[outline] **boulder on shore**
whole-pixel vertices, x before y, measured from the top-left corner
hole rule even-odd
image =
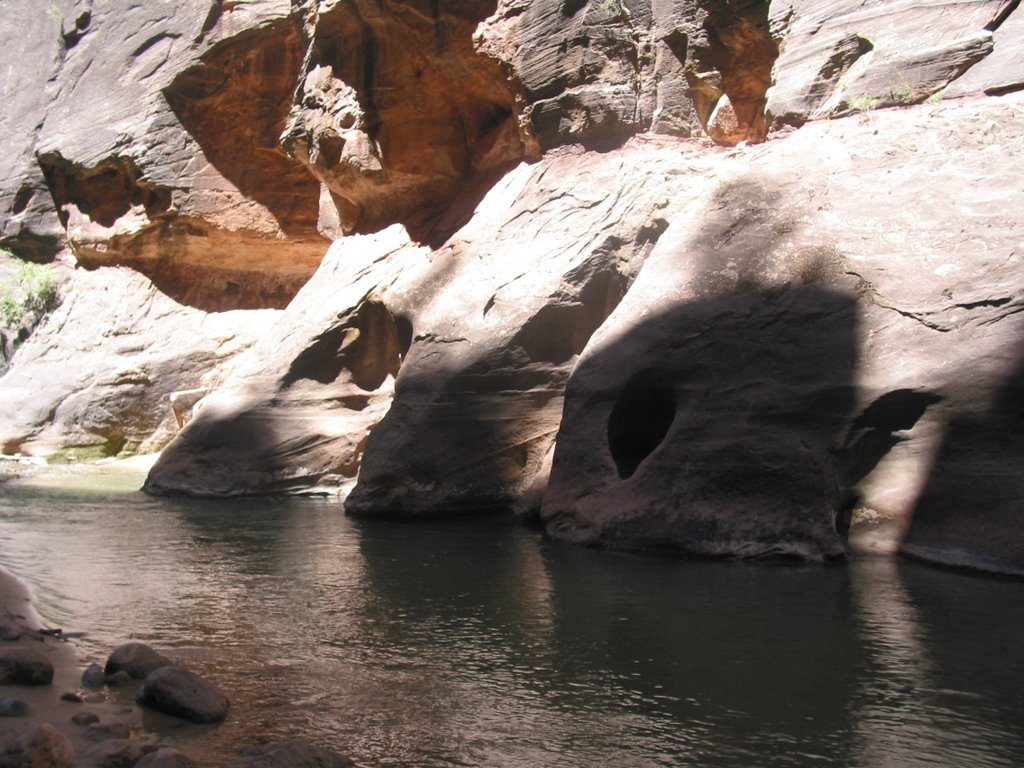
[[[138,697],[139,703],[153,708],[159,711],[199,723],[209,723],[221,721],[226,717],[230,702],[218,687],[198,675],[182,668],[167,666],[156,670],[145,679]]]
[[[111,653],[106,663],[104,670],[105,674],[110,676],[122,671],[137,679],[144,679],[156,670],[162,667],[173,665],[173,662],[144,643],[132,642],[120,646]]]
[[[75,758],[74,748],[68,738],[52,725],[45,723],[31,723],[11,735],[0,747],[0,768],[71,768]]]
[[[54,669],[50,660],[44,655],[31,649],[22,648],[0,649],[0,684],[27,685],[48,685],[53,681]]]

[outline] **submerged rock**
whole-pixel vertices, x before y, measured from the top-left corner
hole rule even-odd
[[[245,756],[228,764],[227,768],[352,768],[355,764],[348,758],[336,752],[301,741],[291,741],[252,748],[244,751]]]
[[[229,701],[222,691],[212,683],[189,671],[175,667],[163,667],[151,673],[144,681],[138,697],[138,702],[162,712],[200,723],[216,722],[225,719],[229,708]]]
[[[133,768],[196,768],[197,764],[187,755],[177,750],[170,748],[161,748],[144,756],[134,764]]]
[[[107,686],[112,687],[122,687],[130,684],[137,677],[133,677],[128,671],[122,669],[107,676],[105,681]]]
[[[131,734],[131,729],[129,725],[125,723],[95,723],[87,726],[84,732],[84,737],[89,740],[98,742],[113,739],[128,739]]]
[[[98,723],[100,719],[99,716],[91,712],[79,712],[72,716],[71,721],[75,724],[83,727]]]
[[[94,661],[84,670],[81,679],[82,687],[89,689],[97,689],[102,687],[106,682],[107,677],[102,666]]]
[[[115,649],[109,656],[104,669],[106,675],[111,676],[123,671],[134,678],[144,679],[155,670],[162,667],[173,665],[172,661],[145,644],[138,642],[131,642],[122,645]]]
[[[129,768],[136,765],[141,758],[157,749],[155,736],[142,738],[111,738],[104,740],[85,751],[83,756],[94,768]]]

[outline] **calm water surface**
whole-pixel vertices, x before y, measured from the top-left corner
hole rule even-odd
[[[71,472],[57,484],[0,484],[0,563],[30,583],[46,621],[89,634],[77,644],[82,661],[101,660],[119,643],[140,638],[216,681],[233,699],[229,719],[185,748],[214,765],[243,745],[300,736],[349,754],[362,766],[636,766],[1024,766],[1024,583],[982,578],[881,559],[828,568],[649,559],[557,545],[503,518],[403,524],[349,520],[336,503],[315,500],[259,499],[214,502],[150,498],[133,491],[140,479],[79,478]]]

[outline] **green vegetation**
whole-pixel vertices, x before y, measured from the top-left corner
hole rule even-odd
[[[70,464],[92,462],[111,457],[106,445],[78,445],[65,447],[46,457],[47,464]]]
[[[847,105],[851,110],[860,112],[873,110],[879,106],[880,102],[878,98],[867,95],[858,95],[850,97],[847,101]]]
[[[890,94],[892,99],[896,104],[905,105],[909,105],[915,103],[918,99],[915,88],[905,80],[901,80],[900,83],[890,89]]]
[[[88,463],[94,462],[115,457],[122,458],[137,455],[141,446],[140,442],[128,440],[120,433],[114,433],[106,436],[106,442],[99,444],[87,444],[66,446],[45,457],[48,464],[65,464]]]
[[[10,329],[20,326],[26,321],[33,323],[57,306],[59,299],[56,283],[52,268],[47,265],[24,262],[15,272],[10,284],[0,288],[0,324]]]

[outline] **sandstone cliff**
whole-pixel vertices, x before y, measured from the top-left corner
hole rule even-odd
[[[836,3],[807,0],[504,0],[500,2],[163,0],[129,7],[114,0],[62,0],[45,11],[19,0],[5,6],[6,112],[0,118],[0,244],[26,258],[73,263],[63,303],[19,349],[1,383],[0,436],[5,452],[162,445],[178,427],[167,400],[174,392],[183,424],[146,482],[150,492],[223,495],[343,490],[350,513],[418,515],[513,506],[540,517],[551,535],[587,544],[677,553],[828,559],[854,547],[891,548],[939,562],[1024,574],[1024,540],[1016,533],[1024,453],[1019,437],[1022,321],[1021,216],[1011,201],[1022,167],[1024,65],[1016,38],[1023,14],[1016,1]]]

